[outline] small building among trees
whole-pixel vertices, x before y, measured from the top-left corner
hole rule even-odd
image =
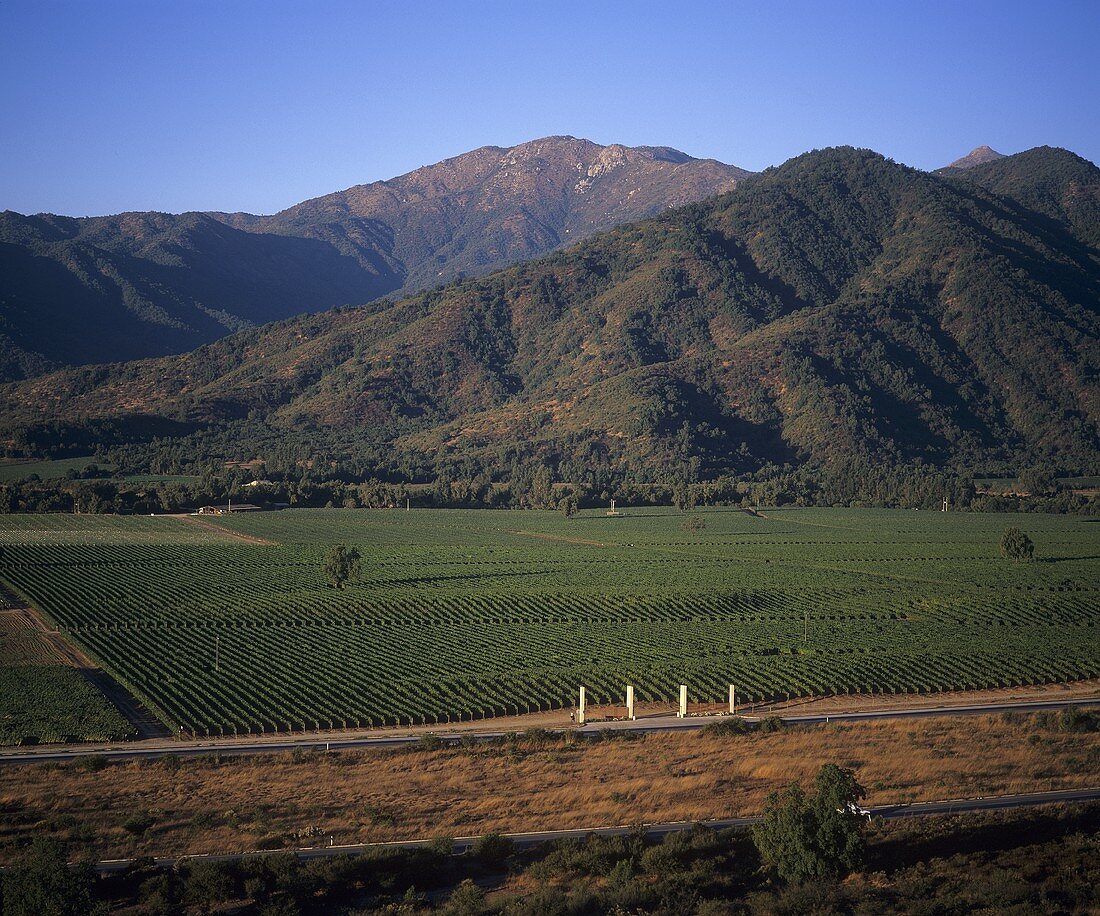
[[[197,511],[197,515],[225,515],[253,511],[262,511],[262,507],[252,504],[244,503],[230,504],[223,505],[207,505],[199,507]]]

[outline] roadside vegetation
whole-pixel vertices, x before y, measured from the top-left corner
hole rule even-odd
[[[88,869],[69,870],[64,845],[39,841],[3,879],[4,912],[13,916],[105,912],[110,908],[136,914],[235,912],[245,916],[336,914],[375,916],[436,912],[453,916],[583,916],[612,913],[652,913],[661,916],[721,916],[725,914],[853,914],[1006,912],[1063,914],[1093,912],[1100,904],[1100,805],[1090,804],[1003,812],[876,822],[861,829],[865,849],[857,869],[842,882],[833,874],[786,880],[768,865],[748,832],[698,829],[651,842],[641,834],[562,841],[520,850],[501,837],[488,836],[465,855],[455,856],[447,839],[413,851],[376,850],[355,858],[340,857],[301,863],[286,853],[234,863],[186,862],[175,868],[161,868],[146,859],[121,875],[96,879]]]
[[[1095,786],[1100,764],[1098,714],[1081,709],[1062,713],[888,721],[756,729],[740,735],[723,728],[676,734],[601,733],[600,739],[536,730],[492,741],[443,746],[432,736],[403,748],[242,756],[224,752],[203,757],[114,762],[95,756],[64,764],[29,764],[5,768],[1,787],[0,864],[9,864],[37,837],[67,842],[72,855],[102,858],[286,849],[313,846],[610,825],[703,820],[763,813],[771,794],[794,782],[810,787],[820,765],[833,762],[852,773],[867,794],[862,806]]]

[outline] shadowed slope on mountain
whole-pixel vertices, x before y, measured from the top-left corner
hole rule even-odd
[[[329,453],[406,455],[435,470],[463,460],[500,475],[520,456],[566,465],[586,462],[645,468],[691,465],[700,474],[744,471],[769,461],[826,464],[856,456],[887,464],[920,461],[943,466],[1009,459],[1097,461],[1100,412],[1100,252],[1086,244],[1087,233],[966,180],[918,172],[868,151],[841,148],[810,153],[747,180],[728,195],[602,234],[550,257],[402,300],[302,317],[237,335],[185,356],[140,364],[73,371],[4,389],[0,404],[11,435],[40,443],[44,424],[149,416],[201,426],[244,419]],[[237,442],[242,452],[260,450],[254,426],[241,426]]]
[[[598,231],[731,189],[746,171],[663,148],[604,146],[571,138],[549,138],[508,149],[487,147],[388,181],[364,185],[303,203],[275,215],[134,213],[82,219],[0,213],[0,340],[6,345],[0,378],[20,378],[58,365],[123,360],[185,351],[246,327],[344,304],[361,304],[402,289],[411,291],[535,256]]]

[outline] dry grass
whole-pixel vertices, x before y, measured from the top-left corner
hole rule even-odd
[[[10,858],[13,847],[47,831],[74,840],[99,857],[242,850],[279,839],[292,846],[322,842],[294,837],[310,828],[338,843],[675,820],[698,820],[759,812],[768,793],[793,780],[809,781],[819,765],[829,761],[854,768],[874,804],[1095,785],[1100,767],[1100,735],[1066,734],[1038,726],[1033,718],[982,717],[850,724],[787,730],[772,734],[726,737],[696,733],[655,735],[642,740],[537,744],[532,742],[431,751],[400,749],[338,753],[298,759],[285,755],[181,761],[177,769],[162,762],[114,764],[96,772],[74,765],[33,765],[0,770],[0,857]],[[153,825],[140,838],[123,826],[135,814],[151,816]]]

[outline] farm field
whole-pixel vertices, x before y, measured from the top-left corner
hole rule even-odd
[[[692,702],[724,700],[731,682],[745,701],[828,693],[922,693],[1072,680],[1100,674],[1100,521],[1080,517],[824,509],[766,510],[762,518],[728,508],[697,511],[706,528],[685,531],[685,516],[672,510],[638,509],[616,519],[591,511],[569,521],[558,513],[443,510],[292,510],[216,519],[26,516],[0,518],[0,578],[45,613],[174,728],[205,735],[451,721],[569,706],[584,683],[593,702],[615,702],[632,682],[641,701],[672,699],[680,682],[690,685]],[[357,546],[364,555],[362,578],[343,590],[329,588],[321,571],[328,549],[338,543]],[[998,557],[999,536],[1008,525],[1021,526],[1037,544],[1034,562],[1016,564]]]
[[[33,475],[45,480],[65,477],[71,469],[80,472],[97,461],[93,456],[48,460],[19,462],[9,461],[0,461],[0,484],[16,480],[28,478]]]
[[[108,700],[44,638],[30,617],[20,609],[9,607],[6,597],[0,591],[0,744],[51,742],[67,740],[105,740],[127,737],[134,731]]]

